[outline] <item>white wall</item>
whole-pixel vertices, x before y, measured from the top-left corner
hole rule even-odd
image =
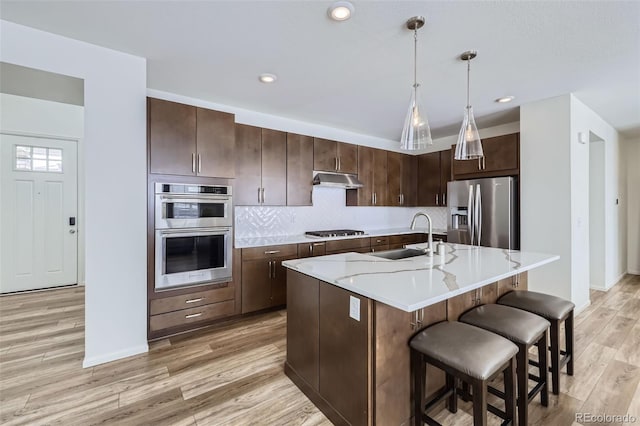
[[[624,142],[625,147],[624,152],[627,164],[627,174],[626,178],[627,192],[628,236],[628,254],[627,258],[628,266],[628,272],[632,274],[640,275],[640,138],[635,139],[629,139]]]
[[[520,134],[521,240],[521,250],[556,254],[560,256],[560,260],[529,272],[529,286],[531,290],[544,292],[571,300],[571,201],[570,151],[568,141],[570,137],[570,97],[567,95],[522,105],[520,111]]]
[[[144,59],[0,20],[0,61],[80,78],[85,80],[85,197],[86,231],[85,367],[147,351],[146,326],[146,63]]]
[[[6,133],[40,136],[49,136],[67,139],[78,140],[78,157],[83,159],[84,151],[84,145],[82,139],[84,135],[84,108],[80,106],[0,93],[0,131]],[[83,162],[79,162],[78,169],[78,281],[82,286],[85,282],[84,259],[85,246],[84,229],[84,173]]]
[[[604,145],[604,278],[605,289],[610,288],[620,280],[627,270],[627,228],[626,185],[626,162],[622,156],[618,132],[587,106],[571,94],[571,138],[572,160],[572,212],[574,263],[574,274],[572,286],[575,292],[585,293],[582,300],[588,300],[588,293],[583,290],[583,281],[589,282],[588,263],[589,258],[588,243],[584,245],[584,235],[588,234],[588,221],[582,217],[584,211],[588,211],[589,175],[589,144],[578,144],[578,133],[591,134],[590,140],[602,138]]]
[[[523,105],[520,112],[521,142],[521,219],[522,249],[559,254],[562,259],[546,267],[534,270],[530,275],[530,285],[532,289],[571,299],[581,309],[589,303],[590,250],[589,245],[589,134],[604,141],[604,260],[604,279],[606,289],[615,284],[626,271],[627,245],[625,168],[622,164],[617,131],[574,96],[568,94]],[[579,133],[586,135],[587,143],[578,143]]]

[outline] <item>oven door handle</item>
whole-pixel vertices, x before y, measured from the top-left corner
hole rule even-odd
[[[231,228],[214,228],[204,231],[197,231],[185,229],[186,230],[158,230],[159,235],[163,237],[177,236],[182,237],[196,237],[200,236],[221,235],[226,235],[231,233]]]
[[[231,196],[225,195],[215,195],[203,194],[198,196],[190,195],[170,195],[172,196],[160,195],[159,197],[161,201],[166,202],[178,201],[179,202],[192,202],[197,203],[213,201],[227,201],[227,202],[231,200]]]

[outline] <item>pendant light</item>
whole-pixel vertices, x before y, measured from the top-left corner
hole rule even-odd
[[[417,30],[423,26],[425,22],[425,18],[421,16],[416,16],[407,20],[406,25],[408,29],[414,31],[414,82],[410,102],[401,137],[401,149],[406,150],[417,150],[426,148],[429,145],[433,144],[431,134],[426,115],[418,100],[417,65]]]
[[[478,130],[475,121],[472,107],[470,103],[470,61],[477,56],[477,51],[466,51],[459,56],[461,60],[467,61],[467,103],[461,128],[458,137],[454,158],[457,160],[470,160],[484,157],[482,145]]]

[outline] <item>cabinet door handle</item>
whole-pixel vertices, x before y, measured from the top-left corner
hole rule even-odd
[[[275,254],[280,252],[280,250],[269,250],[264,252],[265,255]]]
[[[338,171],[342,170],[341,169],[341,157],[338,157]]]
[[[443,193],[442,195],[443,201],[443,205],[447,206],[446,205],[446,193]]]
[[[319,243],[313,243],[313,246],[323,246],[326,244],[323,242]]]
[[[310,256],[313,256],[313,244],[310,244],[309,247],[309,252]]]
[[[486,170],[486,162],[485,158],[487,158],[483,156],[482,159],[482,169],[485,170]]]
[[[339,170],[338,159],[338,157],[335,157],[334,159],[335,165],[334,169],[337,171]]]
[[[481,165],[481,158],[478,158],[478,170],[482,170]]]
[[[272,276],[272,262],[274,261],[270,260],[268,263],[269,270],[268,271],[268,276],[271,280]]]
[[[261,188],[262,200],[262,204],[266,203],[265,202],[265,191],[264,187]]]
[[[195,173],[196,171],[196,162],[195,153],[192,153],[192,173]]]
[[[188,314],[190,315],[185,315],[185,319],[189,319],[198,317],[202,315],[202,312],[198,312],[200,313]]]
[[[261,188],[259,187],[257,188],[258,194],[257,192],[258,198],[258,204],[262,203],[261,202]]]
[[[197,155],[198,163],[198,173],[201,173],[201,155],[199,154]]]
[[[272,278],[275,279],[276,279],[277,263],[278,262],[274,260],[273,262],[272,260],[273,264],[273,274]]]
[[[438,205],[439,205],[439,194],[435,194],[435,204]]]
[[[417,311],[414,311],[412,314],[412,320],[410,323],[411,330],[415,330],[418,320],[418,316]]]
[[[186,304],[195,303],[199,302],[203,300],[203,297],[199,297],[201,298],[197,298],[186,300],[185,302]]]

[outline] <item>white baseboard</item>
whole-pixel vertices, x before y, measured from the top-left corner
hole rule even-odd
[[[589,299],[585,304],[579,307],[574,308],[574,316],[578,315],[579,314],[591,305],[591,301]]]
[[[636,275],[640,275],[640,269],[636,270],[634,269],[630,269],[626,272],[629,274]]]
[[[601,291],[607,291],[610,289],[604,286],[600,286],[590,285],[590,289]]]
[[[85,357],[83,361],[83,368],[86,368],[120,359],[139,354],[148,352],[149,348],[147,344],[137,346],[128,348],[120,351],[114,352],[108,354],[91,357]]]

